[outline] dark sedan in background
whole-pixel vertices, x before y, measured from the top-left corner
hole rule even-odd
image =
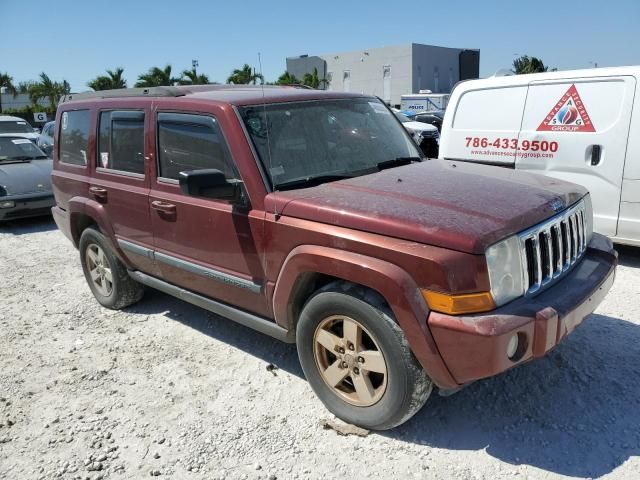
[[[46,154],[31,141],[25,138],[17,136],[0,136],[0,222],[20,218],[47,215],[51,214],[51,207],[55,205],[51,184],[50,176],[52,168],[52,160],[48,158]]]

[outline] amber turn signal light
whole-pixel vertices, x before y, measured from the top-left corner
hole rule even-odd
[[[420,290],[430,309],[438,312],[455,315],[484,312],[492,310],[496,308],[494,300],[490,292],[456,295],[450,295],[438,292],[427,290]]]

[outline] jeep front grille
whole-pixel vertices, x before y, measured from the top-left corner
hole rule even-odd
[[[585,251],[588,242],[585,215],[585,205],[583,200],[579,203],[547,221],[520,234],[521,253],[524,269],[524,286],[525,294],[533,294],[559,277],[573,266],[582,256]]]

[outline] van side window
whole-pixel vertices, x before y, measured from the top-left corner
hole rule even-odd
[[[90,110],[64,111],[61,118],[59,162],[75,165],[87,165],[88,145],[88,140],[90,125]]]
[[[460,130],[503,131],[519,131],[527,92],[527,85],[518,87],[474,90],[462,94],[455,111],[453,128]]]
[[[167,179],[178,179],[181,171],[204,169],[217,169],[223,172],[228,179],[238,179],[239,177],[217,122],[213,117],[202,115],[167,113],[158,113],[158,176]]]
[[[100,114],[98,152],[98,166],[105,169],[140,174],[144,174],[144,111],[107,111]]]

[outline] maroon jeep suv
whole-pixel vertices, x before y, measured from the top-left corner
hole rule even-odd
[[[98,303],[117,310],[140,300],[145,286],[155,288],[276,338],[297,344],[300,362],[311,387],[331,412],[348,422],[373,429],[389,429],[407,420],[423,406],[435,385],[443,394],[547,354],[594,310],[613,283],[617,256],[609,239],[593,233],[590,195],[581,187],[554,179],[493,167],[426,159],[388,107],[376,97],[287,87],[205,86],[116,90],[67,96],[59,107],[56,120],[53,183],[57,205],[52,210],[58,226],[79,250],[85,277]]]

